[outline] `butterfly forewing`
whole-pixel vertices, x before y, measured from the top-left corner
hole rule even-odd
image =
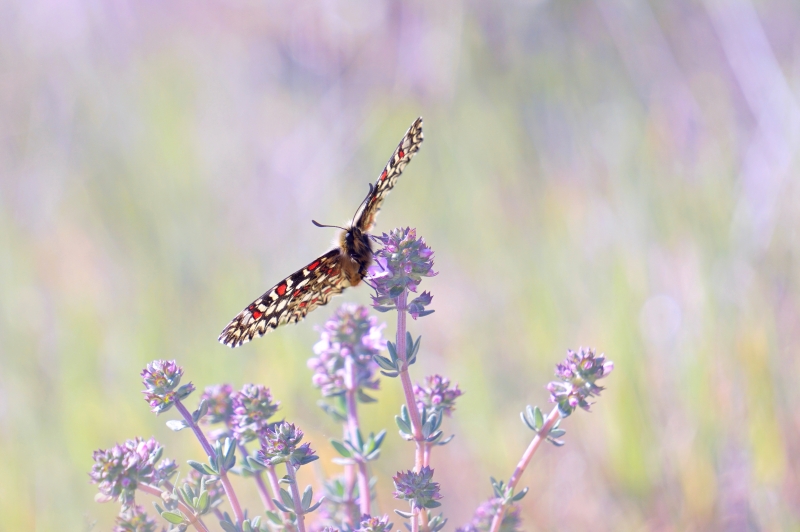
[[[237,347],[286,323],[294,323],[301,320],[312,310],[327,303],[331,297],[340,293],[352,283],[357,284],[372,259],[368,244],[363,249],[347,246],[343,237],[341,246],[326,253],[275,285],[238,314],[223,330],[219,337],[220,342],[231,347]],[[407,164],[418,150],[423,139],[422,118],[418,118],[411,126],[395,150],[354,220],[352,232],[366,233],[372,226],[383,200],[392,188]],[[348,280],[345,268],[349,271],[352,279]]]
[[[328,252],[275,285],[238,314],[225,328],[219,336],[220,342],[231,347],[237,347],[285,323],[294,323],[301,320],[312,310],[327,303],[331,297],[342,292],[349,284],[340,267],[341,250],[337,248]]]
[[[405,167],[418,150],[423,140],[422,122],[421,116],[413,123],[400,142],[381,173],[370,196],[361,211],[356,217],[356,221],[354,225],[363,231],[369,231],[374,224],[375,218],[380,209],[381,204],[386,195],[390,192]]]

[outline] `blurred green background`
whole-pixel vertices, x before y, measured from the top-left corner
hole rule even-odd
[[[565,420],[567,446],[542,448],[522,482],[532,490],[523,502],[524,530],[800,530],[800,356],[798,144],[800,140],[800,3],[790,0],[353,1],[12,1],[0,2],[0,458],[0,530],[110,530],[118,506],[97,504],[88,477],[92,451],[138,435],[158,438],[178,461],[203,458],[200,447],[187,433],[171,433],[141,399],[140,369],[154,358],[176,358],[199,389],[216,382],[267,384],[283,403],[282,414],[305,429],[322,456],[321,468],[335,472],[327,439],[340,431],[317,407],[306,364],[320,324],[344,301],[369,302],[367,288],[352,289],[302,322],[232,351],[215,341],[227,321],[273,283],[327,249],[336,232],[310,224],[347,221],[413,118],[424,116],[426,141],[384,206],[376,230],[411,225],[435,249],[438,276],[423,283],[434,295],[435,314],[410,325],[424,340],[414,379],[440,371],[466,391],[446,429],[457,437],[432,457],[451,529],[468,521],[475,506],[490,495],[489,475],[507,478],[531,436],[517,416],[527,403],[547,407],[545,386],[566,349],[591,344],[617,364],[592,414],[579,413]],[[382,512],[391,512],[391,474],[413,464],[411,447],[397,439],[392,419],[402,398],[396,381],[384,382],[379,404],[362,408],[367,429],[390,429],[386,452],[377,466]],[[254,489],[238,481],[248,507],[259,508]]]

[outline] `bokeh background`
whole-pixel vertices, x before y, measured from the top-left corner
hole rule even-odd
[[[424,339],[414,378],[440,371],[466,391],[446,429],[457,438],[433,456],[450,530],[468,521],[475,506],[490,495],[489,475],[507,478],[531,436],[517,416],[527,403],[547,406],[546,384],[567,348],[592,345],[617,363],[592,414],[580,412],[565,421],[567,446],[542,448],[522,482],[532,489],[522,504],[525,530],[800,530],[800,317],[798,144],[800,140],[800,4],[793,0],[351,1],[20,1],[0,2],[0,458],[0,530],[109,530],[118,506],[97,504],[88,477],[92,451],[138,435],[160,439],[170,457],[202,459],[201,447],[186,433],[171,433],[142,400],[139,372],[153,358],[176,358],[199,388],[218,382],[267,384],[283,403],[282,414],[305,429],[323,457],[316,471],[336,471],[326,439],[340,432],[317,407],[306,364],[320,323],[343,301],[369,302],[367,288],[350,290],[300,323],[233,351],[215,342],[228,320],[269,286],[328,248],[336,230],[314,228],[309,220],[342,224],[353,211],[413,118],[424,115],[426,141],[381,211],[377,230],[413,225],[435,250],[438,276],[423,283],[434,295],[436,313],[410,325]],[[384,382],[379,404],[362,408],[366,428],[391,430],[378,466],[381,511],[391,513],[390,476],[412,464],[412,450],[395,436],[393,421],[401,397],[397,381]],[[248,507],[259,509],[254,489],[237,482]]]

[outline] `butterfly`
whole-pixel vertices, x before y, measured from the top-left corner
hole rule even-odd
[[[291,275],[280,281],[240,312],[223,330],[218,338],[221,343],[231,347],[237,347],[284,324],[298,322],[317,307],[327,304],[330,299],[348,287],[358,285],[363,279],[372,260],[372,250],[369,231],[373,226],[382,203],[413,156],[417,153],[423,140],[422,117],[415,120],[400,142],[354,217],[352,222],[342,229],[337,247],[325,253]]]

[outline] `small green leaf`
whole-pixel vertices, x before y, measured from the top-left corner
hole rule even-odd
[[[321,504],[324,500],[325,498],[324,496],[320,498],[318,502],[313,505],[309,507],[305,510],[305,513],[310,513],[316,510]]]
[[[294,506],[294,502],[292,497],[290,493],[284,489],[282,487],[280,490],[280,496],[282,501],[284,505],[288,507],[292,507]]]
[[[352,454],[342,443],[336,440],[332,439],[330,441],[331,444],[340,455],[346,458],[351,458]]]
[[[406,519],[410,519],[414,516],[413,515],[412,513],[401,511],[396,509],[394,510],[396,514]]]
[[[310,485],[304,490],[301,501],[301,506],[304,510],[308,508],[311,502],[313,495],[313,491]]]
[[[164,511],[164,512],[160,514],[162,518],[173,524],[179,524],[184,522],[184,518],[181,514],[168,511]]]
[[[166,426],[172,430],[177,432],[189,426],[185,421],[181,420],[170,420],[166,422]]]
[[[389,371],[398,369],[392,362],[392,361],[380,355],[374,355],[373,358],[378,365],[383,369]]]
[[[239,532],[237,529],[236,525],[230,522],[226,521],[220,521],[220,524],[225,531],[226,532]]]
[[[517,502],[524,498],[527,493],[528,493],[529,489],[530,488],[526,487],[525,488],[511,498],[511,502]]]
[[[282,524],[282,520],[280,516],[276,513],[272,511],[266,511],[265,513],[269,520],[278,525]]]
[[[390,341],[387,341],[387,349],[390,355],[392,364],[393,364],[393,367],[397,368],[397,364],[398,358],[395,344]]]
[[[399,416],[395,416],[396,425],[397,424],[401,431],[407,434],[411,434],[411,429],[410,425]]]
[[[436,508],[441,506],[441,503],[437,501],[433,500],[426,502],[424,505],[425,508]]]
[[[205,490],[201,492],[197,502],[194,506],[197,511],[201,513],[205,513],[208,508],[209,504],[209,492]]]
[[[378,433],[378,434],[374,439],[374,446],[377,450],[381,445],[387,433],[385,429]]]
[[[537,405],[535,408],[534,406],[534,415],[535,425],[537,430],[541,429],[544,423],[544,417],[542,412]]]
[[[277,499],[273,498],[272,500],[276,507],[282,511],[288,513],[292,511],[281,504]]]

